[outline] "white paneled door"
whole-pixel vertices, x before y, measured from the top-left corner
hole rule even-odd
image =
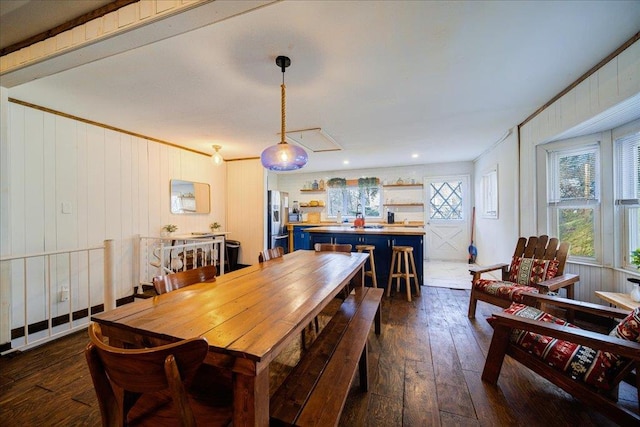
[[[425,178],[425,198],[426,202],[425,217],[426,231],[425,258],[431,260],[463,261],[468,259],[468,249],[470,242],[470,211],[469,204],[471,199],[469,192],[469,179],[467,175],[457,176],[431,177]]]

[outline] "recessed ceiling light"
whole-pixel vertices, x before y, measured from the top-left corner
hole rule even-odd
[[[418,154],[412,154],[412,156],[410,157],[414,158],[418,158]]]
[[[344,165],[348,165],[350,163],[349,160],[344,160],[343,163]]]

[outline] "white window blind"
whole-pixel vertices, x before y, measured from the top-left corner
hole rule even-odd
[[[640,247],[640,132],[635,132],[616,139],[615,144],[615,162],[616,166],[615,187],[616,204],[622,215],[622,228],[623,232],[622,239],[623,254],[622,265],[627,268],[636,269],[630,263],[630,252]]]

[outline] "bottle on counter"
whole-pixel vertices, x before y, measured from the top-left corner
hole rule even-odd
[[[341,211],[338,211],[336,217],[336,221],[339,225],[340,224],[342,223],[342,218]]]

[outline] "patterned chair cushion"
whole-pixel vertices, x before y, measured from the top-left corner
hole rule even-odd
[[[612,330],[609,335],[615,337],[628,340],[633,341],[640,343],[640,307],[637,307]]]
[[[483,279],[478,279],[473,285],[474,289],[484,293],[493,295],[508,301],[519,302],[523,302],[522,292],[529,292],[538,293],[538,288],[536,287],[519,285],[508,281],[502,281]]]
[[[513,329],[510,338],[511,342],[559,371],[564,373],[573,379],[581,381],[603,390],[610,390],[612,386],[612,380],[630,360],[605,351],[597,351],[588,347],[531,332]],[[503,312],[525,318],[578,328],[576,326],[535,308],[514,303]],[[620,334],[638,339],[640,333],[638,329],[640,312],[637,308],[630,316],[625,319],[612,331],[611,336],[618,329]],[[494,318],[488,318],[490,324]]]
[[[508,280],[521,285],[534,286],[546,280],[552,279],[556,276],[559,265],[559,260],[547,260],[518,257],[513,257],[510,267]]]

